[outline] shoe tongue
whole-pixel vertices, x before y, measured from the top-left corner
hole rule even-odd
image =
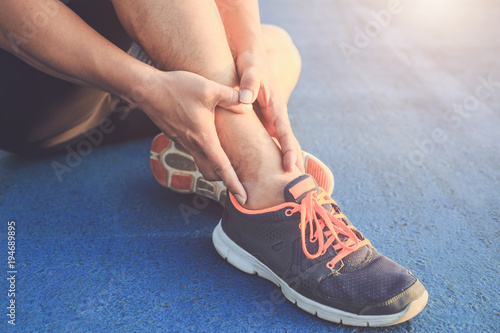
[[[285,202],[295,202],[300,204],[301,202],[309,193],[314,191],[318,194],[320,194],[320,190],[313,177],[307,174],[303,174],[287,184],[284,189]],[[367,257],[368,246],[363,246],[362,248],[346,256],[344,262],[349,259],[349,262],[354,264],[358,261],[361,261]],[[329,257],[333,257],[338,254],[331,245],[327,250],[326,255]],[[334,207],[330,204],[324,204],[322,207],[332,214],[337,213],[333,209]],[[343,243],[349,237],[340,233],[339,238]],[[352,225],[347,218],[339,219],[348,225]],[[313,252],[317,250],[317,247],[316,250],[311,250]],[[333,245],[337,243],[336,240]],[[335,209],[339,209],[337,206]]]
[[[307,174],[303,174],[290,182],[285,186],[284,191],[284,197],[286,202],[293,202],[300,203],[305,196],[309,193],[314,191],[319,194],[319,188],[316,183],[312,176]]]

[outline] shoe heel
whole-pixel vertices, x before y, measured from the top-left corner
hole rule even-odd
[[[169,147],[171,141],[165,134],[161,133],[160,132],[153,140],[150,149],[151,153],[160,154],[164,149]]]

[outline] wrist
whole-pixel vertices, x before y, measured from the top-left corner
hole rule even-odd
[[[160,76],[163,72],[167,77],[167,73],[159,70],[151,66],[134,59],[134,64],[128,67],[130,71],[127,76],[127,78],[124,82],[123,86],[119,90],[120,97],[132,104],[142,109],[150,98],[149,95],[155,90],[154,88],[160,84]]]

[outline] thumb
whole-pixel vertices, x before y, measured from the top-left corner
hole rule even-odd
[[[250,68],[245,71],[241,77],[240,88],[240,92],[239,99],[241,103],[249,104],[254,103],[256,99],[258,94],[261,82],[257,75],[255,70],[252,68]]]
[[[218,84],[218,88],[216,92],[216,97],[217,103],[215,104],[222,107],[237,113],[245,113],[251,110],[251,106],[239,103],[239,96],[237,90],[228,86],[223,86],[225,85]]]

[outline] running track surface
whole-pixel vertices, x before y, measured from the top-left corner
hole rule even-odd
[[[261,3],[262,21],[287,28],[303,57],[303,74],[289,105],[291,123],[303,148],[321,158],[334,171],[336,182],[334,196],[351,220],[381,252],[411,269],[424,283],[430,294],[428,306],[413,320],[388,329],[369,329],[346,327],[321,320],[274,296],[276,287],[268,281],[238,271],[216,255],[210,236],[223,211],[217,204],[193,203],[194,196],[176,194],[157,185],[150,172],[148,162],[149,139],[97,148],[59,182],[50,164],[54,161],[64,163],[65,155],[41,159],[21,159],[0,151],[0,223],[4,276],[7,270],[7,221],[16,220],[17,232],[16,330],[25,331],[79,332],[92,331],[336,332],[495,332],[499,331],[499,279],[500,77],[498,23],[500,5],[494,1],[404,1],[378,31],[371,13],[388,8],[388,1],[324,1],[274,0]],[[7,283],[4,277],[0,315],[2,332],[7,328]],[[184,219],[181,209],[198,207],[198,213]],[[357,35],[368,26],[373,31],[367,41]],[[468,103],[461,114],[453,111],[453,105]],[[341,51],[351,46],[349,60]],[[494,82],[485,87],[484,80]]]

